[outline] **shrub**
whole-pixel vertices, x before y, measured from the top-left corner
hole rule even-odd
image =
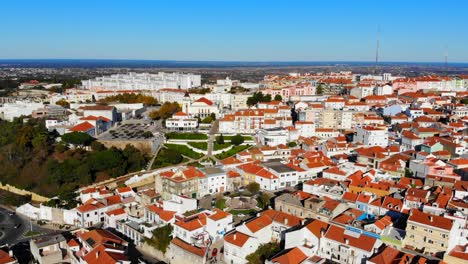
[[[236,135],[231,138],[231,142],[232,144],[237,146],[242,144],[243,142],[244,144],[244,137],[239,134]]]

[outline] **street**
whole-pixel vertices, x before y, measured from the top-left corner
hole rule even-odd
[[[0,207],[0,245],[8,244],[9,245],[13,245],[22,241],[30,239],[24,236],[25,233],[31,230],[30,220],[25,217],[16,214],[10,215],[12,212],[2,207]],[[32,221],[32,226],[33,230],[44,234],[53,231],[46,228],[44,228],[36,224],[35,221]]]

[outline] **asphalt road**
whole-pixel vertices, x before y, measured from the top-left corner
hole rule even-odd
[[[16,214],[10,215],[11,211],[0,207],[0,245],[9,244],[7,245],[12,245],[29,239],[24,236],[25,233],[31,230],[30,220],[25,217]],[[53,231],[42,227],[35,224],[35,221],[32,221],[32,225],[33,231],[37,231],[43,234],[48,233]]]

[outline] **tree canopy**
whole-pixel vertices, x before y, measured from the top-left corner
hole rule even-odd
[[[254,194],[259,192],[260,188],[260,187],[259,183],[255,182],[252,182],[247,185],[247,189],[250,193]]]
[[[133,146],[126,146],[124,150],[113,148],[108,149],[100,143],[93,141],[91,145],[92,150],[88,151],[78,148],[70,149],[62,142],[56,142],[58,134],[48,132],[44,125],[43,120],[31,119],[27,122],[22,118],[12,122],[0,121],[0,181],[24,189],[33,191],[45,196],[53,196],[58,195],[60,199],[69,199],[64,205],[72,205],[75,190],[80,186],[87,185],[95,181],[123,175],[130,172],[138,171],[145,167],[148,161],[148,157]],[[69,142],[88,144],[90,136],[78,134],[64,136],[69,138]]]
[[[149,244],[154,247],[158,250],[164,253],[165,253],[172,239],[171,232],[172,234],[173,227],[169,224],[166,225],[153,230],[153,235],[151,239],[145,239],[148,243]]]
[[[274,101],[282,101],[282,99],[283,99],[281,95],[277,94],[276,96],[275,94]]]
[[[127,104],[138,103],[142,103],[147,106],[153,106],[157,104],[158,103],[157,99],[151,96],[147,96],[142,94],[130,93],[124,93],[122,94],[118,94],[113,96],[109,96],[99,100],[99,102],[106,103],[116,102],[121,103]]]
[[[216,143],[220,145],[224,144],[225,142],[223,134],[220,134],[220,135],[216,137]]]
[[[320,84],[317,86],[316,93],[318,95],[322,95],[324,92],[324,84]]]
[[[232,144],[237,146],[242,144],[243,142],[244,144],[244,137],[242,135],[238,134],[236,135],[231,138],[231,142]]]
[[[180,105],[176,102],[171,102],[173,103],[167,102],[165,102],[159,109],[151,112],[150,114],[150,118],[155,119],[153,120],[166,119],[170,117],[175,113],[179,111],[181,111]]]
[[[271,242],[272,243],[263,244],[258,247],[256,251],[246,256],[246,260],[247,260],[249,264],[261,264],[265,263],[266,260],[271,258],[281,250],[279,245],[280,244]]]
[[[86,146],[90,145],[93,140],[94,142],[94,138],[89,135],[85,133],[79,132],[70,132],[72,133],[67,133],[63,135],[61,137],[63,141],[69,144],[84,146]]]
[[[57,101],[56,104],[57,105],[61,106],[65,108],[69,108],[70,107],[70,103],[64,99],[61,99]]]
[[[249,106],[253,106],[260,102],[270,102],[271,100],[271,95],[269,94],[264,95],[262,92],[256,92],[250,97],[248,97],[247,101],[247,105]]]

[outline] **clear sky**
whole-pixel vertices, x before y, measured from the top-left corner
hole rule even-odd
[[[193,0],[48,0],[1,0],[0,5],[0,59],[42,58],[196,60],[271,61],[374,61],[378,25],[380,25],[380,61],[404,61],[439,62],[444,60],[445,47],[448,46],[449,62],[468,62],[468,1],[444,0],[437,1],[425,0],[328,0],[324,1],[230,0],[197,1]]]

